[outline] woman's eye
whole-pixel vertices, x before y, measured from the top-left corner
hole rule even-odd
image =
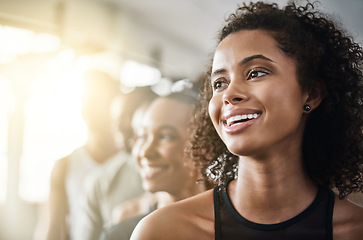
[[[266,71],[258,70],[251,70],[248,74],[247,79],[252,79],[264,76],[268,74]]]
[[[228,84],[222,81],[216,80],[217,81],[213,81],[212,88],[213,86],[213,90],[217,90],[221,88],[222,88]]]
[[[172,141],[176,139],[176,136],[169,134],[160,134],[159,137],[160,140],[165,141]]]

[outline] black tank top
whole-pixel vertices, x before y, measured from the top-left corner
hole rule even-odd
[[[260,224],[249,221],[240,215],[233,207],[226,190],[226,186],[216,186],[214,190],[215,232],[215,240],[232,240],[236,239],[243,240],[326,240],[332,240],[332,220],[334,204],[334,194],[331,190],[320,188],[316,197],[310,206],[298,215],[286,221],[275,224]]]

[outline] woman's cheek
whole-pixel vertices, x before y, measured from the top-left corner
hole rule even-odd
[[[218,102],[218,100],[214,97],[213,96],[209,103],[208,109],[210,117],[215,127],[219,124],[218,123],[220,108]]]

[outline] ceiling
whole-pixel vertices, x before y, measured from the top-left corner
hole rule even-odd
[[[120,8],[131,12],[141,20],[148,24],[162,33],[168,35],[183,44],[188,46],[196,51],[209,53],[214,44],[216,35],[226,16],[235,10],[237,5],[242,3],[242,0],[152,0],[97,0],[118,5]],[[363,43],[363,14],[363,0],[320,0],[320,6],[321,8],[339,18],[353,35],[358,37],[359,42]],[[288,0],[276,0],[280,4],[285,5]],[[306,1],[298,1],[303,3]]]

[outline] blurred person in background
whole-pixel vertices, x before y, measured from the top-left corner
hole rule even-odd
[[[111,110],[112,114],[112,128],[115,129],[115,141],[123,145],[125,150],[124,157],[120,158],[108,165],[103,173],[94,175],[88,182],[86,188],[86,196],[82,200],[78,221],[75,227],[74,240],[88,240],[99,239],[103,226],[111,220],[111,213],[113,208],[118,204],[135,197],[143,193],[140,177],[138,173],[136,161],[131,156],[130,152],[133,144],[134,136],[131,124],[133,113],[142,106],[151,102],[157,95],[151,89],[149,85],[144,87],[137,87],[131,92],[120,96],[113,101]]]
[[[112,78],[105,72],[94,70],[89,70],[83,74],[82,111],[82,116],[87,126],[88,132],[88,136],[86,144],[76,149],[69,155],[57,161],[52,170],[50,183],[49,204],[49,224],[46,239],[49,240],[73,239],[74,230],[79,222],[79,212],[81,208],[81,200],[85,193],[86,185],[89,177],[105,170],[108,165],[112,165],[116,162],[124,161],[125,162],[130,160],[129,154],[125,150],[125,146],[122,141],[115,141],[115,135],[112,127],[111,104],[121,93],[118,81]],[[142,192],[141,182],[137,181],[128,183],[128,185],[136,195]],[[128,174],[138,176],[136,169],[132,174],[132,168]],[[130,192],[130,198],[134,196]]]
[[[101,240],[118,240],[129,239],[134,228],[141,219],[148,214],[157,209],[175,202],[195,195],[204,191],[208,188],[208,184],[198,181],[201,177],[199,170],[193,163],[191,159],[184,154],[184,148],[187,143],[188,136],[188,123],[192,116],[192,111],[195,104],[198,100],[198,96],[197,91],[192,89],[193,85],[191,81],[182,80],[174,84],[172,93],[164,97],[160,97],[155,100],[142,112],[135,116],[133,123],[133,127],[137,137],[133,150],[133,154],[137,161],[142,179],[143,187],[146,192],[140,196],[117,206],[113,213],[113,226],[109,226],[102,232]]]

